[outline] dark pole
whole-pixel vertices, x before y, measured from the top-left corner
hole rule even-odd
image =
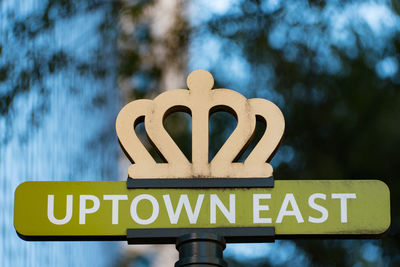
[[[195,266],[199,267],[202,266],[217,266],[226,267],[227,263],[223,259],[223,251],[226,246],[224,237],[219,236],[215,234],[209,233],[190,233],[182,236],[178,238],[176,243],[176,247],[179,252],[179,261],[175,263],[175,267],[179,267],[188,266],[192,267]]]

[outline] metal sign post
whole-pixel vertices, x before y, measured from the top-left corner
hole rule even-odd
[[[226,267],[227,263],[223,259],[223,251],[226,247],[225,240],[223,237],[210,233],[190,233],[181,236],[177,240],[176,247],[179,252],[179,261],[175,263],[175,267],[192,266],[215,266]]]
[[[121,147],[132,163],[128,170],[128,180],[123,182],[26,182],[19,185],[15,192],[14,226],[19,236],[26,240],[127,240],[128,244],[175,244],[180,257],[175,266],[227,266],[222,257],[226,242],[272,242],[276,239],[305,238],[380,238],[390,226],[390,192],[386,184],[378,180],[273,180],[273,168],[269,163],[279,144],[284,131],[284,118],[278,107],[266,99],[247,99],[237,92],[227,89],[212,89],[214,81],[210,73],[198,69],[190,74],[187,81],[189,90],[178,89],[164,92],[153,100],[137,100],[127,104],[120,112],[116,121],[116,130]],[[164,128],[163,122],[169,113],[183,111],[192,115],[192,161],[188,160]],[[237,127],[212,160],[208,161],[209,151],[209,115],[220,110],[232,113],[237,118]],[[157,164],[133,130],[140,122],[144,122],[149,139],[166,162]],[[266,131],[244,162],[235,162],[250,142],[255,130],[256,119],[267,124]]]

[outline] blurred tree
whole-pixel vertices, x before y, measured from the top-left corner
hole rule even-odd
[[[0,133],[0,143],[6,144],[12,136],[12,119],[14,112],[18,112],[16,105],[17,99],[25,96],[29,93],[36,93],[38,97],[29,112],[26,123],[28,131],[38,127],[48,110],[50,102],[49,98],[53,89],[49,87],[49,79],[68,72],[87,79],[105,80],[112,76],[115,59],[115,47],[109,40],[116,37],[115,20],[119,5],[117,1],[106,2],[95,0],[86,1],[68,0],[52,0],[39,3],[7,3],[8,1],[0,3],[3,8],[1,15],[4,22],[1,26],[0,51],[0,119],[5,119],[8,130]],[[60,44],[55,42],[56,31],[64,31],[63,27],[72,21],[85,17],[98,16],[99,20],[96,36],[91,39],[103,43],[102,49],[94,49],[83,57],[79,53],[79,48],[74,45],[82,46],[81,42],[86,36],[86,32],[72,33],[70,37],[61,34],[57,37],[64,38],[64,42]],[[103,107],[106,100],[105,93],[93,96],[93,107]],[[65,85],[65,90],[75,94],[80,92],[79,84],[69,86]],[[91,46],[90,41],[85,43],[87,48]],[[76,38],[72,40],[67,37]],[[54,42],[50,46],[49,42]]]
[[[276,179],[380,179],[386,182],[392,191],[392,226],[387,238],[372,244],[381,248],[381,253],[366,258],[364,248],[367,241],[295,241],[308,256],[313,266],[352,266],[356,264],[387,265],[400,265],[400,244],[399,236],[400,214],[396,208],[400,203],[400,181],[395,177],[399,170],[397,152],[400,147],[400,74],[399,70],[400,50],[399,18],[392,12],[386,2],[322,1],[267,1],[251,0],[237,2],[224,13],[211,18],[206,26],[200,25],[199,35],[205,32],[221,43],[219,66],[225,64],[222,59],[240,55],[242,62],[247,68],[247,88],[253,88],[249,94],[253,97],[271,95],[285,113],[286,129],[283,145],[290,148],[290,159],[281,158],[281,162],[274,171]],[[220,82],[227,84],[236,75],[227,66],[213,69]],[[269,261],[273,265],[273,256]]]

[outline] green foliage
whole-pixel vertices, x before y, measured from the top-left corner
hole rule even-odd
[[[224,57],[230,57],[238,46],[239,51],[250,70],[247,74],[249,81],[247,87],[254,88],[251,94],[255,96],[262,94],[266,90],[277,92],[279,96],[278,103],[285,114],[286,130],[282,144],[293,149],[293,159],[288,162],[284,161],[274,169],[275,179],[381,179],[388,184],[392,192],[392,227],[388,236],[378,245],[382,246],[383,254],[378,256],[374,264],[384,264],[398,265],[400,262],[397,256],[400,252],[398,237],[400,226],[400,214],[396,208],[400,203],[400,182],[396,177],[399,170],[397,152],[400,147],[400,90],[399,54],[400,48],[399,32],[387,25],[378,32],[364,20],[353,17],[348,8],[363,6],[361,2],[355,4],[330,2],[281,2],[273,8],[261,1],[241,1],[239,7],[236,11],[213,17],[207,25],[207,32],[222,42]],[[315,241],[296,241],[297,246],[301,247],[315,266],[352,266],[357,263],[365,263],[362,254],[364,241],[352,241],[352,249],[347,248],[349,241]],[[337,30],[333,15],[339,19],[341,12],[349,12],[343,17],[349,21],[342,29]],[[215,69],[218,77],[223,77],[221,82],[228,82],[231,74],[224,74],[225,69]],[[381,72],[379,68],[387,60],[394,62],[391,69],[387,69],[387,73]],[[344,34],[346,37],[338,37],[334,34]]]

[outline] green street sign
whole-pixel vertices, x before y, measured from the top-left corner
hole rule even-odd
[[[161,231],[172,234],[179,229],[211,229],[218,234],[218,228],[229,234],[230,230],[256,231],[254,236],[259,236],[274,227],[276,239],[286,239],[294,236],[313,237],[329,236],[368,237],[382,234],[390,227],[390,193],[386,184],[378,180],[276,180],[274,188],[169,188],[127,189],[126,182],[26,182],[18,186],[15,193],[15,214],[14,221],[15,229],[22,238],[29,240],[126,240],[128,228],[134,234],[146,233],[149,238],[161,237],[156,243],[167,243],[173,240],[162,239]],[[264,240],[255,238],[244,240],[248,242],[258,242]],[[233,241],[244,241],[239,238]]]
[[[127,240],[128,244],[157,244],[175,243],[180,259],[174,266],[203,265],[227,266],[222,257],[226,242],[272,242],[276,239],[305,238],[366,238],[382,236],[390,227],[390,193],[386,184],[378,180],[286,180],[274,181],[271,161],[284,133],[285,121],[281,110],[273,103],[265,99],[257,98],[248,99],[239,93],[229,89],[219,88],[213,89],[214,80],[211,74],[204,70],[195,70],[187,78],[188,89],[177,89],[164,92],[153,99],[141,99],[130,102],[122,108],[117,117],[115,127],[121,148],[131,162],[127,182],[26,182],[18,186],[15,193],[15,207],[14,226],[20,237],[27,240]],[[164,127],[164,119],[173,112],[187,112],[192,118],[192,153],[190,160],[185,156]],[[235,129],[210,161],[209,117],[220,110],[234,115],[237,124]],[[146,134],[151,144],[164,161],[156,162],[134,129],[139,123],[144,123]],[[266,129],[257,143],[242,162],[236,161],[253,141],[257,122],[265,125]]]

